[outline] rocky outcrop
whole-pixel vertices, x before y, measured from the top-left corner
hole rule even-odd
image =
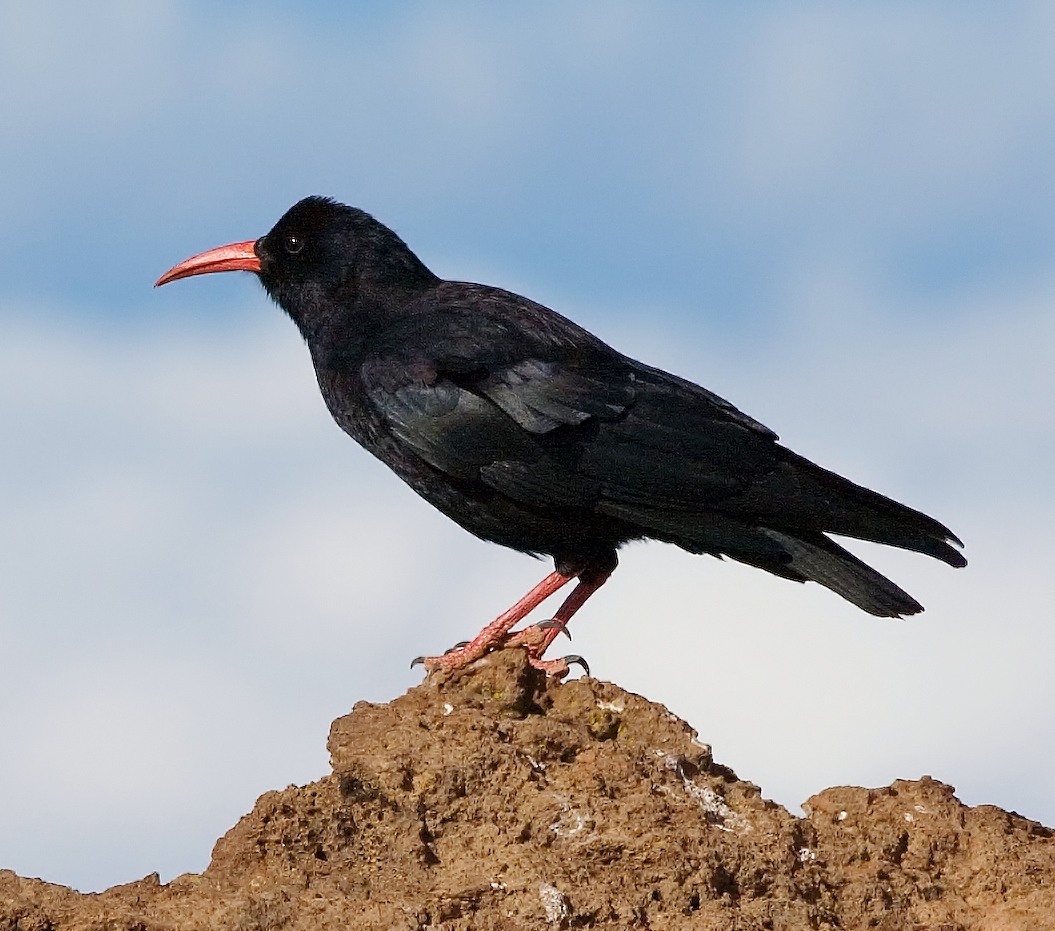
[[[832,788],[809,799],[806,818],[795,817],[716,761],[689,726],[662,707],[608,683],[586,678],[561,684],[544,681],[515,649],[491,654],[459,674],[435,675],[389,704],[361,703],[333,724],[329,741],[333,774],[309,785],[268,793],[216,845],[207,871],[160,884],[156,875],[92,896],[0,871],[0,929],[7,931],[214,929],[277,931],[281,929],[533,929],[548,928],[762,929],[1055,929],[1055,843],[1051,829],[988,805],[969,809],[956,799],[952,788],[927,777],[881,789]]]

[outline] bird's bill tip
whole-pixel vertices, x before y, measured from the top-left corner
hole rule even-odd
[[[187,259],[170,269],[155,282],[155,288],[175,280],[196,275],[239,270],[251,271],[259,273],[261,269],[260,261],[254,250],[255,241],[247,241],[223,246],[199,254]]]

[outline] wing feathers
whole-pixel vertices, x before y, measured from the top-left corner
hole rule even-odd
[[[522,427],[532,433],[546,433],[562,425],[577,426],[591,418],[611,419],[619,416],[633,400],[634,392],[628,378],[618,381],[605,381],[583,376],[555,363],[529,359],[490,374],[473,387],[489,398]]]
[[[481,468],[507,458],[531,461],[541,456],[541,451],[529,434],[520,429],[489,401],[446,381],[440,381],[434,384],[410,383],[391,391],[377,386],[369,392],[371,400],[393,434],[432,466],[456,478],[470,480],[478,480]]]

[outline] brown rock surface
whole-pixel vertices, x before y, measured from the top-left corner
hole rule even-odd
[[[493,654],[457,676],[434,676],[388,705],[361,703],[332,726],[329,743],[334,773],[310,785],[268,793],[217,845],[207,871],[160,884],[156,875],[92,896],[0,871],[0,931],[211,929],[250,931],[289,929],[524,929],[594,927],[673,929],[1055,929],[1055,840],[1050,829],[993,807],[963,807],[949,787],[928,778],[880,789],[832,788],[810,799],[807,818],[796,818],[714,760],[689,726],[658,705],[596,679],[548,684],[526,665],[521,650]]]

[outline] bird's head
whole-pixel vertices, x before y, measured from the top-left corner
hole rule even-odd
[[[157,280],[155,287],[193,275],[240,270],[255,272],[270,296],[290,315],[306,335],[337,314],[382,312],[416,290],[433,285],[438,280],[395,233],[363,211],[320,196],[306,197],[289,209],[266,235],[257,240],[235,243],[200,253],[176,265]]]

